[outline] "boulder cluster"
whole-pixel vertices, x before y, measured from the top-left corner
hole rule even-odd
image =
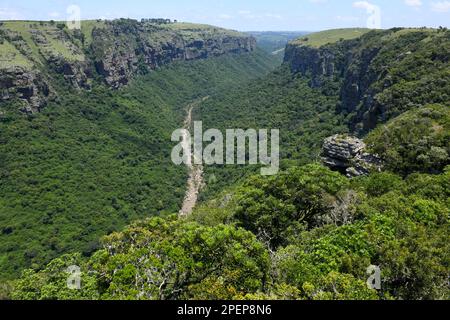
[[[12,97],[16,97],[22,100],[24,103],[21,111],[29,114],[38,112],[45,106],[48,97],[52,95],[51,88],[39,73],[20,67],[14,66],[0,71],[0,85],[1,89],[0,94],[0,100],[8,100]]]
[[[350,178],[369,174],[370,172],[377,171],[381,171],[382,167],[382,160],[376,155],[366,152],[366,144],[361,140],[355,137],[344,135],[335,135],[326,139],[325,138],[321,156],[322,162],[327,166],[334,170],[344,173]]]

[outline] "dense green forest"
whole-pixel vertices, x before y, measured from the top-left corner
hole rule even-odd
[[[185,113],[185,106],[194,99],[233,89],[250,80],[263,75],[274,67],[274,61],[261,51],[254,53],[224,56],[207,60],[175,63],[135,79],[132,84],[118,91],[113,91],[100,84],[88,92],[76,91],[68,87],[61,80],[59,92],[67,92],[39,114],[26,117],[16,111],[17,107],[14,102],[4,106],[3,110],[9,111],[0,123],[0,176],[0,275],[3,279],[17,277],[24,267],[38,267],[64,252],[81,251],[87,255],[98,248],[98,240],[101,236],[121,229],[134,220],[160,214],[178,212],[184,196],[187,173],[184,167],[174,166],[170,159],[172,131],[181,127]]]
[[[112,234],[103,239],[104,249],[97,251],[89,259],[77,254],[66,255],[54,260],[40,271],[26,271],[16,285],[12,298],[23,299],[449,299],[448,280],[449,255],[448,230],[449,169],[440,175],[412,174],[406,179],[391,173],[382,173],[352,180],[319,165],[314,164],[290,169],[272,178],[253,177],[235,189],[229,190],[221,197],[201,207],[188,219],[179,219],[175,216],[154,218],[133,224],[122,232]],[[382,290],[378,292],[366,286],[366,269],[371,263],[380,266],[383,275]],[[66,270],[69,265],[81,266],[82,290],[69,290],[66,284],[68,276]]]
[[[279,128],[281,137],[281,163],[283,168],[305,164],[319,159],[324,138],[339,133],[352,133],[365,138],[375,154],[380,154],[384,159],[388,168],[396,173],[404,175],[414,172],[440,173],[449,162],[450,151],[448,113],[450,98],[449,66],[450,31],[425,29],[396,29],[370,32],[366,29],[341,29],[311,34],[291,43],[283,65],[268,76],[232,93],[224,93],[208,100],[197,111],[197,117],[202,119],[208,128]],[[256,172],[257,167],[209,166],[205,168],[207,180],[212,175],[214,183],[208,185],[202,197],[209,198],[225,186],[233,184],[247,173]]]
[[[286,168],[293,165],[302,165],[318,159],[324,138],[336,133],[344,133],[349,131],[345,125],[343,116],[336,114],[336,107],[338,100],[338,94],[323,95],[321,89],[315,89],[310,87],[307,79],[292,73],[287,65],[283,65],[267,77],[251,83],[237,91],[230,93],[222,93],[212,97],[196,110],[196,118],[202,119],[205,127],[217,128],[223,130],[230,128],[240,128],[244,129],[255,128],[280,129],[281,168]],[[216,192],[234,183],[244,175],[256,172],[258,166],[207,166],[204,171],[207,181],[214,176],[213,183],[208,184],[202,196],[208,198]]]
[[[137,77],[127,86],[117,91],[109,91],[102,85],[95,86],[91,92],[66,94],[39,114],[27,117],[13,112],[0,123],[2,156],[0,201],[2,233],[0,254],[4,278],[14,278],[4,290],[6,296],[16,299],[272,299],[333,300],[450,299],[448,282],[450,262],[449,230],[450,198],[450,84],[448,80],[450,33],[447,29],[397,29],[370,31],[366,29],[336,30],[309,35],[287,45],[283,66],[275,67],[277,59],[261,51],[176,63]],[[181,218],[177,214],[184,193],[187,171],[170,163],[170,133],[183,122],[186,104],[197,98],[209,96],[193,113],[194,119],[203,121],[203,128],[281,129],[281,172],[269,177],[258,175],[258,166],[205,166],[201,202],[190,217]],[[368,153],[382,160],[382,168],[352,178],[321,163],[324,139],[336,134],[354,135],[365,141]],[[72,290],[67,286],[68,266],[80,267],[81,290]],[[369,289],[367,283],[369,265],[381,269],[381,290]],[[9,110],[18,110],[12,103]]]

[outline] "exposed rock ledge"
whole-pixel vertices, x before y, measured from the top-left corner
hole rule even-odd
[[[366,152],[366,144],[358,138],[345,135],[335,135],[326,139],[325,138],[321,156],[322,162],[327,166],[334,170],[344,173],[350,178],[369,174],[370,172],[377,171],[381,171],[382,167],[382,161],[378,156]]]
[[[19,98],[24,104],[23,108],[21,110],[22,112],[30,114],[38,112],[46,105],[48,99],[54,96],[51,88],[37,70],[27,70],[21,67],[11,67],[9,68],[0,70],[0,101],[5,101],[15,97]]]

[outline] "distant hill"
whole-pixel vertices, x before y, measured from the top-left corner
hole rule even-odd
[[[281,59],[284,55],[284,50],[287,43],[293,40],[308,34],[308,31],[256,31],[252,32],[247,32],[257,40],[258,46],[267,52],[276,56]]]
[[[357,38],[370,31],[370,29],[360,28],[348,28],[344,29],[336,29],[323,31],[310,34],[310,35],[299,38],[292,41],[292,44],[297,45],[307,45],[313,47],[319,47],[328,44],[337,42],[341,40],[349,40]]]

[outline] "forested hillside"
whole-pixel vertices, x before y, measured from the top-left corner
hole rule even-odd
[[[281,159],[284,168],[294,164],[304,164],[318,159],[324,138],[339,133],[349,133],[362,137],[379,125],[407,112],[404,116],[390,123],[387,129],[381,125],[368,140],[375,152],[383,156],[389,168],[400,174],[406,174],[418,171],[434,173],[439,172],[449,163],[450,150],[448,124],[448,109],[450,101],[450,63],[449,59],[450,45],[450,31],[443,29],[438,30],[424,29],[396,29],[370,32],[366,29],[340,29],[308,35],[288,44],[284,65],[265,78],[255,82],[231,94],[223,94],[204,103],[198,116],[210,127],[229,128],[279,128],[281,136]],[[243,171],[255,172],[255,168],[224,167],[206,167],[207,173],[218,179],[204,191],[206,196],[233,183],[242,176]]]
[[[310,88],[308,79],[293,74],[286,64],[263,79],[253,82],[245,87],[231,93],[222,93],[209,99],[196,110],[196,118],[201,119],[206,127],[218,128],[222,130],[229,128],[257,128],[280,129],[281,168],[309,163],[318,159],[322,145],[323,139],[335,133],[344,133],[348,131],[344,123],[344,117],[335,113],[338,100],[338,94],[323,95],[321,88]],[[208,184],[204,190],[203,196],[208,197],[226,186],[232,185],[244,176],[257,171],[258,166],[226,166],[206,166],[205,171],[205,176],[207,180],[214,176],[213,183]]]
[[[174,166],[170,160],[171,144],[171,133],[182,126],[186,105],[196,98],[234,89],[250,80],[264,75],[275,66],[275,62],[262,51],[238,52],[204,59],[174,62],[151,72],[137,72],[126,87],[111,91],[109,83],[100,77],[89,80],[89,88],[80,88],[52,70],[52,66],[40,60],[39,68],[46,79],[54,97],[45,101],[45,108],[28,114],[21,111],[29,102],[21,96],[13,96],[20,91],[16,86],[9,90],[9,98],[0,102],[0,279],[17,277],[23,269],[29,267],[38,268],[55,257],[67,252],[80,251],[87,255],[97,249],[99,237],[118,230],[135,220],[178,211],[184,196],[187,173],[185,168]],[[92,47],[86,44],[98,45],[95,36],[85,39],[87,57]],[[41,60],[40,53],[47,52],[42,44],[30,57]],[[36,23],[40,28],[65,32],[49,24],[42,26]],[[9,55],[11,63],[17,64],[17,56]],[[14,26],[29,26],[24,23],[10,23]],[[0,76],[10,77],[7,72],[1,71]],[[30,92],[39,94],[32,84]],[[176,26],[159,26],[160,30]],[[178,28],[184,32],[184,25]],[[221,37],[219,32],[213,37]]]
[[[165,218],[154,218],[133,224],[122,232],[103,238],[103,249],[96,252],[89,259],[77,254],[66,255],[54,260],[39,272],[28,270],[15,285],[14,298],[21,299],[304,299],[308,300],[349,299],[449,299],[448,278],[449,257],[448,224],[449,171],[439,175],[413,174],[405,180],[393,173],[382,173],[351,180],[318,164],[292,168],[272,178],[252,177],[237,188],[226,190],[222,196],[202,206],[189,219],[179,219],[176,215]],[[66,285],[68,274],[65,269],[72,265],[80,266],[82,273],[82,290],[69,290]],[[366,269],[371,265],[379,266],[382,272],[382,291],[368,289]]]
[[[337,93],[341,99],[336,111],[347,117],[349,128],[362,136],[378,125],[396,117],[409,110],[419,108],[427,104],[438,103],[448,104],[450,97],[450,70],[449,66],[450,38],[450,31],[444,28],[438,29],[405,29],[397,28],[383,31],[356,30],[356,32],[345,31],[341,39],[335,31],[329,37],[325,31],[294,42],[288,46],[285,59],[293,72],[310,76],[310,86],[321,88],[337,85]]]
[[[94,234],[108,233],[99,246],[83,252],[77,248],[52,249],[45,259],[58,252],[66,252],[48,264],[41,263],[46,259],[29,260],[29,243],[23,246],[23,265],[31,265],[11,286],[13,299],[450,299],[449,287],[450,248],[449,245],[450,146],[450,31],[444,29],[391,29],[391,30],[341,29],[312,34],[289,43],[283,65],[267,74],[274,61],[259,51],[198,62],[179,63],[138,78],[129,86],[117,92],[101,91],[102,86],[86,95],[102,94],[98,100],[105,101],[105,107],[88,109],[50,107],[34,119],[15,117],[3,123],[14,144],[2,143],[8,147],[5,158],[13,155],[20,160],[9,163],[15,170],[4,170],[2,181],[24,181],[20,195],[7,187],[1,195],[12,195],[1,205],[24,218],[30,211],[28,208],[44,199],[38,196],[54,190],[48,200],[60,206],[37,207],[36,211],[52,212],[50,226],[77,212],[73,203],[65,201],[61,191],[70,186],[64,173],[55,182],[54,168],[63,163],[76,172],[93,173],[73,180],[73,191],[84,201],[97,193],[103,202],[91,201],[95,212],[111,212],[116,221]],[[186,173],[166,164],[170,148],[157,149],[169,140],[170,125],[180,124],[183,106],[190,99],[210,95],[194,112],[193,119],[202,120],[204,128],[281,129],[281,172],[274,176],[258,176],[257,166],[205,166],[202,202],[190,216],[181,218],[176,215]],[[79,159],[80,151],[57,153],[53,163],[26,151],[40,140],[28,134],[45,137],[45,148],[58,140],[59,133],[51,125],[70,120],[66,114],[88,121],[83,132],[108,127],[108,131],[93,131],[94,151]],[[17,259],[15,224],[2,232],[6,243],[4,259]],[[82,278],[81,290],[69,290],[67,266],[79,265]],[[381,270],[381,287],[378,290],[367,288],[368,266],[375,266]],[[109,166],[104,172],[107,182],[99,190],[95,164]],[[351,161],[366,161],[376,165],[348,171]],[[154,101],[158,122],[143,101]],[[23,167],[42,159],[39,171]],[[30,184],[35,190],[35,197],[26,201]],[[21,231],[29,229],[30,217],[22,222]],[[73,206],[61,214],[60,208],[72,203]],[[130,226],[113,233],[130,220]],[[92,210],[83,232],[92,221]],[[131,222],[144,216],[159,216]],[[112,148],[111,153],[97,151]],[[136,181],[151,182],[140,186]],[[46,171],[48,180],[41,180]],[[153,172],[141,168],[156,168]]]

